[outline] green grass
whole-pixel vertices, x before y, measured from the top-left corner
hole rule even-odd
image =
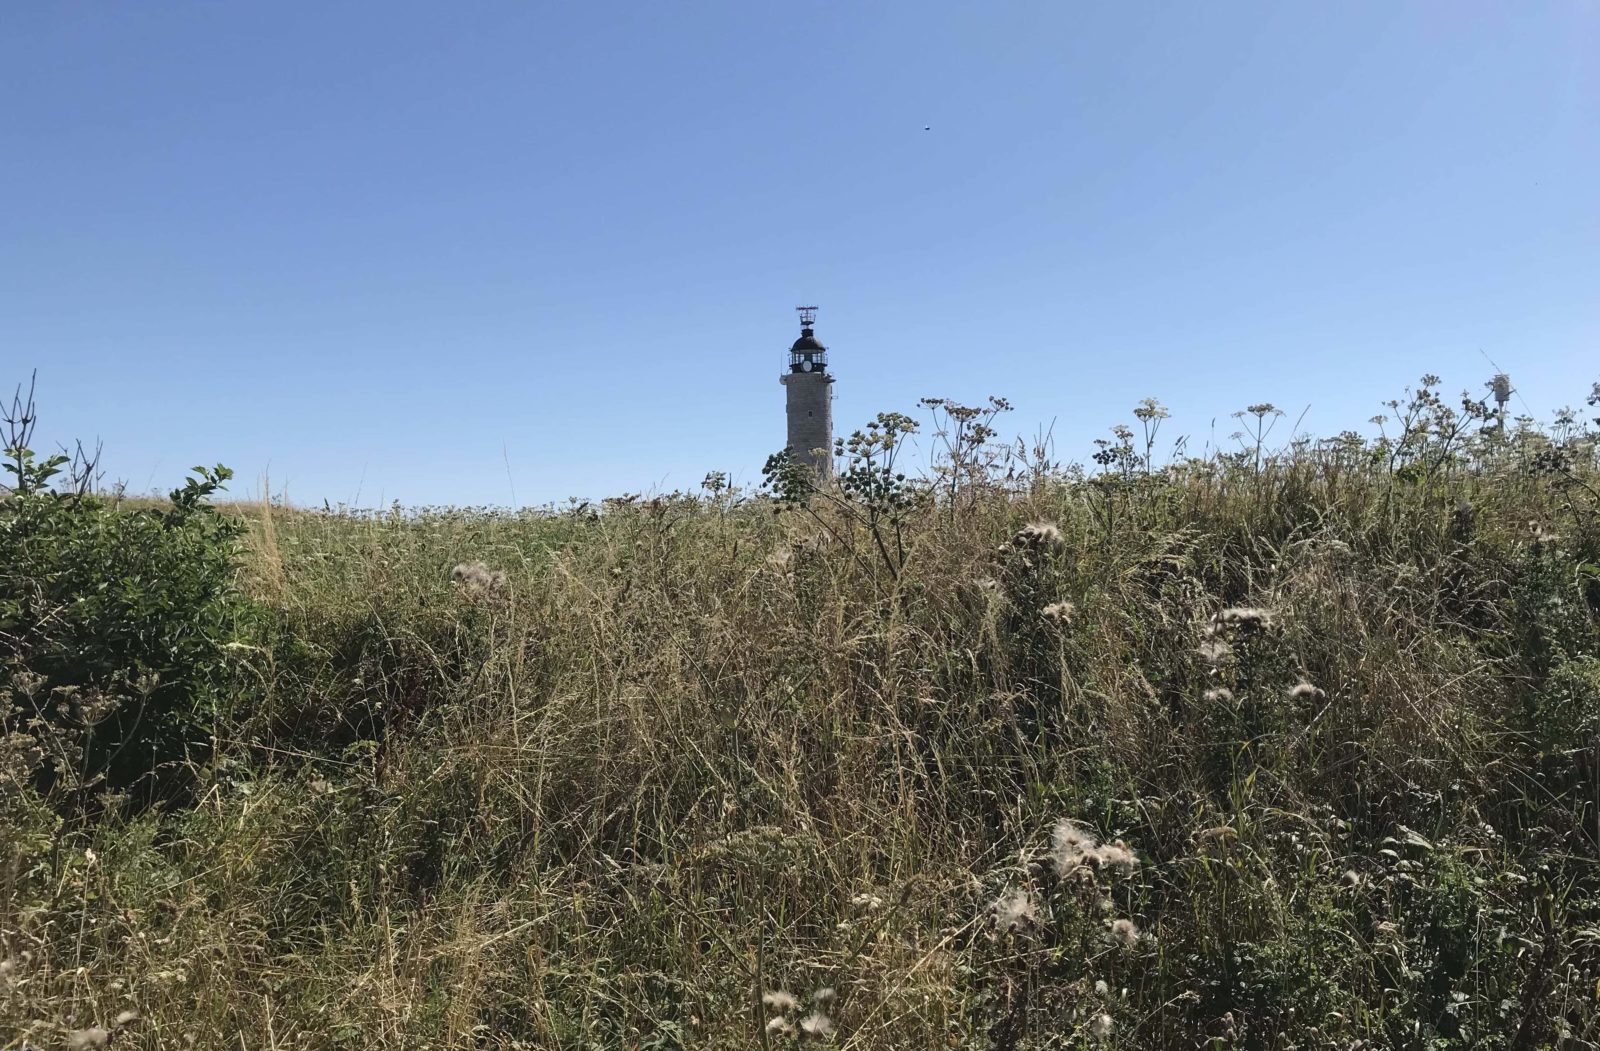
[[[853,1048],[1592,1048],[1600,1037],[1600,559],[1592,433],[1487,435],[1441,449],[1438,429],[1411,445],[1335,444],[1156,467],[1126,456],[1098,475],[1048,469],[1009,485],[979,465],[940,500],[893,511],[904,552],[874,543],[858,503],[783,510],[732,494],[543,513],[322,514],[252,506],[240,580],[257,613],[233,642],[237,679],[191,799],[155,811],[109,800],[88,820],[33,788],[0,802],[0,1038],[44,1048],[135,1009],[113,1038],[117,1048],[752,1048],[789,1046],[760,994],[832,987],[831,1035],[806,1042]],[[1064,820],[1138,855],[1134,871],[1058,864],[1051,833]],[[453,584],[452,567],[477,560],[508,575],[503,589]],[[1269,610],[1267,627],[1215,625],[1231,606]],[[1011,542],[1028,522],[1052,523],[1060,533]]]

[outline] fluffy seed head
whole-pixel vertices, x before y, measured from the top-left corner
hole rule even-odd
[[[1233,692],[1225,687],[1219,687],[1205,691],[1203,697],[1207,702],[1214,703],[1230,703],[1234,700],[1234,696]]]
[[[1287,698],[1293,701],[1306,701],[1318,699],[1324,695],[1324,691],[1307,681],[1303,680],[1287,690]]]
[[[1107,1040],[1114,1030],[1114,1021],[1108,1013],[1101,1012],[1090,1022],[1090,1033],[1096,1040]]]
[[[1272,625],[1273,614],[1268,609],[1254,607],[1231,607],[1222,610],[1213,617],[1213,623],[1223,627],[1237,629],[1245,633],[1268,630]]]
[[[780,1037],[787,1037],[793,1034],[795,1030],[793,1023],[781,1015],[770,1018],[765,1027],[768,1034]]]
[[[1141,934],[1134,923],[1130,920],[1125,918],[1114,920],[1110,926],[1110,933],[1114,940],[1126,947],[1132,947],[1140,940]]]
[[[98,1025],[74,1032],[68,1036],[67,1045],[71,1051],[90,1051],[94,1049],[106,1047],[110,1040],[111,1035],[109,1031]]]
[[[1072,602],[1062,601],[1046,605],[1041,611],[1042,618],[1051,623],[1064,627],[1070,624],[1076,611]]]
[[[1071,820],[1065,819],[1057,823],[1052,832],[1052,848],[1051,855],[1059,874],[1064,878],[1089,865],[1099,845],[1094,835]]]
[[[1059,528],[1055,524],[1044,522],[1034,522],[1026,525],[1013,536],[1011,542],[1012,547],[1028,551],[1044,553],[1056,550],[1064,545],[1064,538]]]
[[[451,571],[451,580],[468,593],[478,595],[504,591],[510,580],[504,571],[491,569],[482,562],[457,564]]]
[[[1112,843],[1099,846],[1094,853],[1095,859],[1103,869],[1121,875],[1131,874],[1139,865],[1139,860],[1123,840],[1119,839]]]
[[[800,1004],[798,998],[785,990],[769,990],[762,995],[762,1003],[769,1009],[783,1013],[791,1013],[799,1009]]]
[[[1008,933],[1025,930],[1035,922],[1035,906],[1030,896],[1023,889],[1014,889],[1001,896],[992,906],[997,930],[1002,933]]]
[[[800,1031],[806,1035],[815,1038],[824,1037],[832,1033],[834,1028],[831,1018],[821,1011],[817,1010],[808,1015],[799,1022]]]

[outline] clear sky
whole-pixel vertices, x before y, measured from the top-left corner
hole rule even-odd
[[[1170,434],[1228,435],[1231,410],[1267,399],[1321,435],[1357,426],[1426,370],[1478,391],[1498,361],[1537,414],[1580,401],[1600,372],[1600,3],[1590,0],[1513,3],[870,3],[151,2],[7,4],[0,16],[0,380],[7,388],[38,368],[44,442],[102,438],[109,472],[137,490],[172,487],[191,463],[226,462],[250,496],[264,473],[295,502],[521,503],[694,485],[712,468],[751,482],[785,436],[779,370],[800,302],[822,306],[816,333],[832,350],[839,429],[929,396],[1011,398],[1016,433],[1053,423],[1060,455],[1078,459],[1145,395],[1171,406]]]

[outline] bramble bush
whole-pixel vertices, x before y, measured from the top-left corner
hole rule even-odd
[[[227,646],[246,607],[234,587],[241,522],[218,514],[209,502],[232,474],[226,467],[200,468],[163,505],[137,506],[95,493],[82,484],[56,485],[68,463],[64,454],[40,458],[19,441],[6,449],[7,491],[0,503],[0,696],[6,733],[32,737],[32,777],[83,802],[96,790],[127,791],[141,801],[158,800],[182,789],[195,762],[205,760],[230,676]]]

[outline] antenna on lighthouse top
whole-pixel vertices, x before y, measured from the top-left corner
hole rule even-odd
[[[807,329],[811,328],[814,323],[817,310],[817,306],[799,306],[795,308],[799,314],[802,327]]]

